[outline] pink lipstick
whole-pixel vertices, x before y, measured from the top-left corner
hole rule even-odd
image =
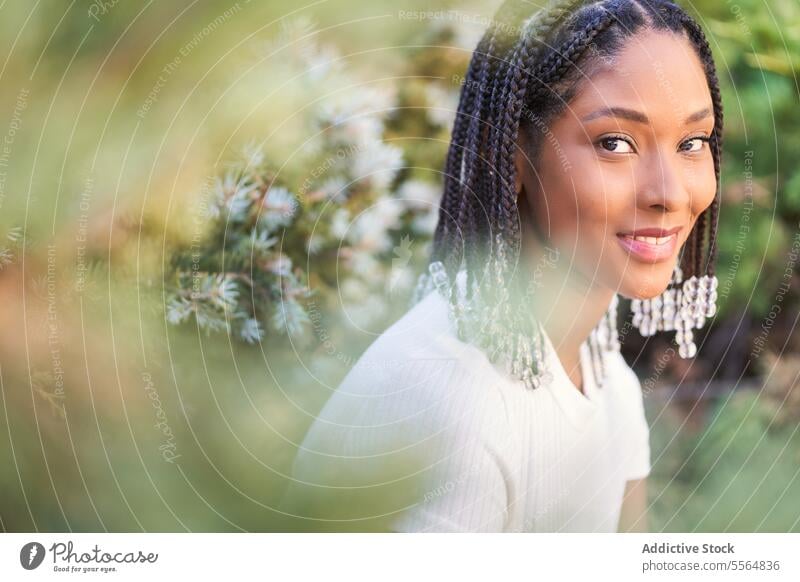
[[[679,226],[670,229],[654,228],[645,228],[634,231],[617,234],[617,238],[623,248],[637,259],[644,262],[655,263],[673,258],[677,246],[678,232],[683,228]]]

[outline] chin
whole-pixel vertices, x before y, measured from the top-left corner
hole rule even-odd
[[[651,269],[649,272],[640,274],[632,272],[630,269],[622,275],[617,291],[618,294],[628,299],[639,299],[643,300],[653,298],[663,293],[667,288],[672,276],[672,266],[664,272],[658,271],[654,273]]]

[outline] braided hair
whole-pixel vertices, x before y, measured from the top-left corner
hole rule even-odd
[[[478,293],[490,309],[487,323],[530,333],[533,323],[512,307],[508,293],[524,279],[517,268],[521,250],[521,219],[517,205],[515,152],[518,135],[524,133],[529,159],[537,160],[543,134],[533,126],[545,127],[563,110],[579,88],[580,82],[601,59],[611,57],[623,47],[623,40],[645,29],[670,31],[687,36],[702,64],[712,99],[715,125],[710,140],[717,185],[713,203],[701,213],[686,241],[680,263],[684,276],[714,275],[723,122],[721,96],[710,47],[701,28],[681,7],[668,0],[554,0],[534,14],[526,0],[505,0],[473,53],[463,84],[445,166],[444,188],[430,262],[440,262],[450,281],[465,267],[467,299]],[[450,286],[450,307],[458,314],[457,285]],[[502,350],[511,346],[495,346]]]

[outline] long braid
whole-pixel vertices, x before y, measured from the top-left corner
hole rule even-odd
[[[521,248],[521,232],[515,186],[516,168],[514,162],[516,143],[523,107],[539,94],[547,91],[552,83],[559,81],[581,56],[594,38],[612,22],[611,13],[603,9],[564,46],[554,51],[531,71],[528,64],[535,50],[534,43],[539,40],[532,35],[525,35],[512,54],[502,93],[502,117],[492,128],[489,150],[494,153],[498,161],[493,173],[495,177],[491,193],[497,201],[490,206],[497,211],[497,220],[493,221],[501,230],[498,237],[503,248],[492,248],[492,258],[487,263],[488,275],[500,272],[501,281],[490,275],[483,279],[482,295],[494,304],[490,320],[499,321],[501,326],[529,332],[533,321],[529,318],[519,318],[507,291],[523,281],[521,277],[515,277],[515,270]],[[522,345],[503,347],[514,352],[525,349]],[[497,284],[505,285],[506,289],[496,289]],[[535,86],[530,77],[540,84]],[[551,16],[552,21],[556,20],[557,16]]]
[[[495,147],[488,147],[497,128],[498,119],[503,107],[497,107],[499,94],[509,63],[509,55],[518,42],[519,32],[514,23],[524,20],[531,6],[514,0],[508,0],[498,12],[491,34],[487,34],[488,51],[487,58],[482,64],[478,88],[482,94],[476,101],[474,115],[470,127],[477,142],[471,150],[471,157],[465,161],[467,177],[465,181],[467,191],[460,194],[466,202],[464,222],[466,229],[475,236],[475,242],[484,240],[487,244],[471,244],[466,250],[468,295],[471,296],[473,279],[478,271],[478,267],[486,256],[478,252],[479,248],[491,245],[491,225],[495,224],[496,215],[494,197],[493,179],[497,172]],[[555,0],[551,5],[574,4],[577,0]]]
[[[522,41],[516,50],[503,61],[505,66],[502,71],[502,84],[495,85],[496,93],[492,100],[505,105],[494,109],[492,120],[492,132],[489,163],[492,170],[490,185],[492,193],[497,194],[503,191],[503,178],[505,174],[498,159],[506,161],[507,148],[502,150],[501,138],[515,131],[506,124],[510,121],[518,128],[522,111],[520,104],[525,103],[524,87],[520,86],[519,77],[522,71],[527,69],[528,63],[536,62],[537,52],[541,52],[541,47],[536,46],[543,38],[547,38],[568,12],[584,0],[555,0],[528,20],[523,28]],[[503,204],[501,195],[499,204],[491,204],[491,225],[509,225],[508,219],[510,208],[508,204]],[[520,110],[509,115],[509,106]],[[516,208],[511,221],[517,223]],[[510,185],[513,189],[513,175]],[[517,99],[516,103],[512,102],[513,97]],[[516,134],[512,139],[516,142]],[[493,245],[493,239],[488,244]],[[511,156],[513,166],[513,152]]]
[[[460,180],[460,170],[464,148],[462,144],[466,134],[467,121],[471,112],[471,106],[475,89],[476,71],[479,64],[478,57],[471,59],[460,96],[451,137],[451,144],[448,150],[445,167],[445,173],[444,190],[439,212],[439,219],[434,237],[434,254],[431,260],[439,260],[443,257],[438,255],[444,248],[441,243],[448,233],[450,224],[456,222],[453,214],[453,204],[458,198],[457,190]],[[483,54],[479,43],[476,54]],[[452,178],[459,175],[458,180]]]
[[[579,32],[562,48],[553,52],[528,74],[526,68],[530,56],[532,39],[523,41],[516,52],[512,64],[509,84],[510,88],[509,106],[505,110],[505,117],[499,142],[500,161],[498,171],[498,191],[502,216],[500,224],[508,228],[505,240],[516,257],[520,249],[520,227],[517,210],[517,197],[515,188],[516,168],[514,162],[516,144],[523,105],[526,100],[531,101],[539,95],[551,91],[551,84],[561,79],[580,57],[595,37],[613,22],[613,14],[604,8],[585,29]]]
[[[686,261],[687,267],[684,272],[685,277],[690,277],[694,275],[699,276],[700,272],[700,264],[702,255],[705,235],[705,212],[701,212],[686,244],[687,250],[687,259]]]
[[[699,25],[678,5],[668,0],[636,0],[637,4],[651,16],[653,25],[659,28],[667,28],[677,33],[684,32],[692,44],[703,66],[713,105],[715,123],[710,142],[716,178],[716,186],[715,196],[710,207],[700,214],[692,231],[687,239],[681,259],[681,265],[685,276],[714,275],[716,259],[716,241],[719,203],[721,154],[723,122],[721,95],[712,54],[706,37]],[[703,263],[707,232],[708,231],[708,255],[705,267]]]
[[[499,48],[498,63],[492,85],[491,103],[495,105],[487,113],[490,120],[486,135],[487,164],[480,183],[481,191],[485,197],[488,213],[487,228],[481,229],[477,237],[486,253],[478,256],[477,252],[470,261],[467,277],[476,277],[482,270],[484,274],[480,287],[481,298],[489,305],[493,305],[491,319],[508,322],[511,317],[509,302],[501,281],[510,283],[509,267],[517,261],[509,261],[511,253],[518,260],[516,249],[500,248],[496,241],[505,247],[508,234],[504,232],[493,233],[493,229],[497,226],[501,231],[508,227],[519,233],[519,215],[516,211],[516,199],[510,206],[502,204],[508,165],[501,162],[508,158],[509,149],[502,150],[501,144],[503,137],[508,134],[509,122],[514,123],[518,128],[525,98],[522,77],[527,71],[529,63],[537,61],[538,54],[533,42],[540,42],[552,32],[570,9],[583,0],[552,0],[550,4],[524,21],[520,35],[523,41],[517,39],[511,47],[503,46]],[[530,332],[530,322],[523,318],[515,322],[519,328]],[[524,55],[520,59],[519,50],[520,45],[525,47]],[[511,94],[517,99],[514,103],[510,99]],[[519,234],[510,240],[520,240]],[[513,166],[513,151],[511,155]]]
[[[469,268],[468,278],[474,276],[481,258],[476,251],[479,247],[492,247],[493,240],[476,221],[478,210],[488,210],[490,227],[500,224],[511,229],[502,236],[510,246],[510,251],[517,255],[520,243],[520,227],[513,184],[515,179],[514,152],[528,81],[525,75],[536,53],[535,43],[541,43],[581,0],[555,0],[529,23],[522,43],[503,33],[502,27],[523,15],[527,7],[514,0],[507,0],[481,41],[470,64],[453,131],[453,142],[447,156],[445,185],[434,242],[433,260],[442,260],[449,278],[454,278],[460,268],[461,258],[459,239],[467,241],[463,248]],[[534,72],[544,83],[557,81],[579,57],[600,29],[596,19],[580,32],[562,49],[549,56]],[[507,107],[497,107],[497,94]],[[454,287],[450,299],[457,300]],[[491,86],[491,99],[485,99]],[[473,289],[468,279],[468,294]],[[484,153],[491,158],[487,163]],[[486,128],[486,119],[492,120]]]
[[[700,276],[703,271],[703,255],[705,246],[708,212],[707,210],[700,213],[697,219],[693,234],[694,238],[692,249],[692,254],[691,258],[692,262],[692,275]]]
[[[446,161],[444,190],[439,213],[439,219],[434,239],[433,260],[444,260],[452,250],[450,246],[453,236],[453,231],[458,229],[457,215],[459,204],[463,197],[461,191],[463,177],[461,173],[465,151],[469,146],[467,130],[471,119],[478,114],[474,110],[474,97],[478,80],[478,73],[486,57],[486,47],[488,40],[485,36],[478,45],[468,68],[455,119],[451,142]]]
[[[455,224],[463,228],[463,232],[450,231],[443,241],[447,248],[443,263],[449,279],[454,280],[460,268],[463,256],[469,263],[473,263],[477,245],[475,243],[477,237],[474,206],[481,200],[480,183],[483,179],[482,172],[478,171],[483,150],[482,145],[487,113],[491,106],[486,97],[487,89],[490,85],[492,77],[493,63],[498,46],[502,44],[502,27],[505,19],[518,8],[513,0],[509,0],[503,6],[480,42],[473,58],[474,64],[471,68],[475,73],[469,106],[470,111],[465,120],[464,146],[461,155],[460,167],[456,169],[459,179],[457,186],[452,188],[450,204]],[[453,284],[450,291],[450,303],[458,310],[457,289]],[[465,240],[463,255],[455,251],[458,247],[459,239]],[[471,295],[471,269],[468,269],[467,291]]]
[[[717,186],[714,199],[710,207],[702,215],[708,214],[709,224],[709,246],[706,272],[710,275],[714,275],[717,251],[716,245],[718,218],[719,201],[721,190],[721,155],[723,136],[723,114],[721,93],[711,50],[705,35],[700,27],[688,15],[684,15],[682,21],[689,37],[699,52],[704,67],[711,96],[714,112],[715,123],[710,143],[714,165]]]
[[[476,94],[486,90],[486,80],[481,78],[489,66],[493,50],[491,43],[497,31],[495,25],[483,35],[476,48],[470,61],[462,89],[452,132],[451,143],[446,160],[444,189],[437,226],[434,238],[434,247],[432,260],[442,260],[449,253],[448,243],[452,242],[453,231],[459,224],[457,220],[459,209],[465,197],[462,191],[468,186],[467,179],[463,172],[473,163],[464,154],[476,151],[477,145],[476,134],[470,132],[481,119],[480,103],[476,104]],[[497,14],[508,12],[509,6],[515,3],[511,0],[506,2]]]

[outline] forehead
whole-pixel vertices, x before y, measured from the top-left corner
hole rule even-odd
[[[675,125],[675,120],[682,120],[689,114],[711,105],[711,98],[703,67],[691,43],[685,36],[667,32],[649,30],[625,39],[623,47],[614,55],[601,60],[601,67],[589,78],[584,78],[580,89],[569,107],[578,118],[600,107],[624,107],[639,110],[646,114],[655,124],[659,120],[662,124]]]

